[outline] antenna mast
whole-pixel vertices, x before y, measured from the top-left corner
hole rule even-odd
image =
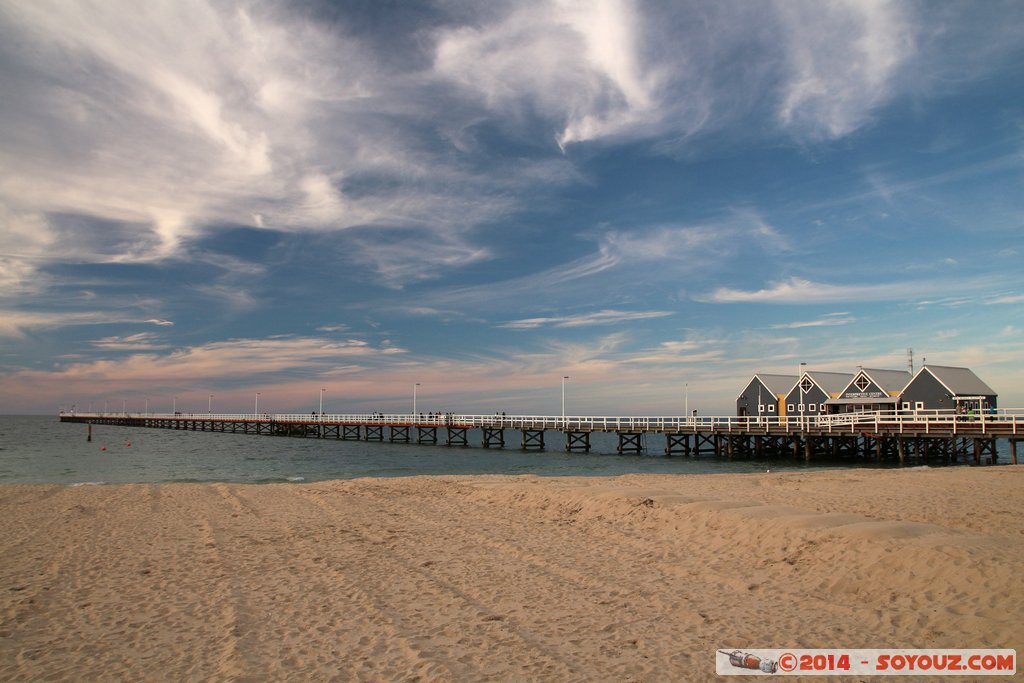
[[[914,372],[913,349],[909,347],[907,349],[907,361],[910,374],[913,376]]]

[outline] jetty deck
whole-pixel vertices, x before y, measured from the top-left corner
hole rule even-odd
[[[470,430],[479,430],[479,448],[506,448],[506,432],[519,432],[519,449],[542,451],[552,445],[549,432],[562,435],[565,452],[590,452],[592,433],[617,434],[619,454],[648,452],[648,435],[664,438],[664,455],[697,456],[708,453],[724,458],[789,456],[810,460],[816,455],[917,463],[970,461],[980,464],[998,462],[998,440],[1009,441],[1011,463],[1017,464],[1017,444],[1024,439],[1024,409],[1007,409],[973,415],[958,414],[951,411],[864,412],[806,417],[665,416],[570,416],[433,414],[296,414],[92,413],[63,412],[59,417],[64,422],[293,437],[407,443],[470,447]]]

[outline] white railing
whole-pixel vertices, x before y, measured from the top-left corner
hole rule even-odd
[[[830,431],[838,430],[845,431],[855,427],[889,431],[925,433],[936,431],[957,433],[967,431],[972,433],[1007,432],[1013,434],[1024,433],[1024,409],[1000,409],[962,413],[952,410],[886,411],[844,413],[817,417],[816,424],[818,429]]]
[[[541,430],[627,432],[700,432],[721,431],[744,432],[817,430],[827,432],[872,431],[928,433],[936,431],[957,433],[961,431],[1024,434],[1024,409],[1001,409],[994,411],[966,414],[940,410],[856,412],[814,416],[663,416],[659,417],[619,416],[476,415],[443,413],[393,414],[243,413],[239,414],[205,413],[61,412],[62,416],[81,418],[116,419],[190,420],[228,422],[265,422],[310,424],[493,428]]]

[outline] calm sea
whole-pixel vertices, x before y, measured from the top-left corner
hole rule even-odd
[[[786,457],[763,461],[727,461],[707,454],[697,458],[663,456],[664,437],[649,435],[647,455],[617,455],[615,434],[594,434],[591,454],[563,453],[564,437],[558,432],[548,432],[548,452],[523,452],[518,449],[519,433],[508,429],[505,449],[480,449],[480,434],[471,432],[469,448],[230,434],[92,425],[92,442],[87,442],[87,424],[61,423],[56,416],[0,416],[0,483],[67,483],[248,482],[258,483],[420,475],[471,474],[616,475],[635,473],[688,473],[763,472],[767,467],[811,469]],[[835,463],[816,462],[814,469],[830,466],[858,466],[851,462]]]

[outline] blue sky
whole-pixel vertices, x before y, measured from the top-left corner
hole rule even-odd
[[[278,2],[0,1],[0,412],[54,412],[59,406],[171,409],[230,411],[252,410],[295,411],[316,410],[322,387],[327,411],[409,411],[416,382],[420,410],[558,414],[563,375],[571,414],[680,414],[685,401],[705,414],[732,412],[736,395],[755,371],[794,373],[800,361],[811,369],[906,368],[908,347],[922,363],[970,366],[999,393],[1002,407],[1024,406],[1024,11],[1020,2],[662,2],[596,1]]]

